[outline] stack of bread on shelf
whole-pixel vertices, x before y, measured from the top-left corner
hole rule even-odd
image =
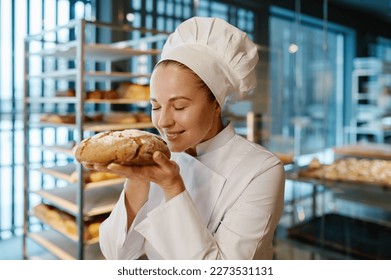
[[[62,114],[49,113],[47,114],[42,114],[40,117],[40,121],[46,123],[67,124],[75,124],[76,122],[76,116],[74,113]],[[101,113],[98,113],[94,114],[84,115],[84,122],[102,122],[104,119],[104,115]]]
[[[387,187],[391,187],[391,161],[378,159],[369,159],[348,157],[335,160],[332,164],[321,164],[318,158],[313,158],[307,168],[300,171],[299,175],[303,177],[309,177],[313,178],[340,181],[374,184],[383,185]]]
[[[105,172],[89,170],[85,170],[83,173],[84,183],[91,183],[98,182],[120,178],[124,178],[121,176],[116,174]],[[69,181],[75,184],[78,180],[78,173],[79,172],[75,171],[70,175]]]
[[[139,101],[148,101],[150,96],[150,89],[149,85],[145,84],[140,84],[129,82],[124,82],[119,84],[119,85],[116,89],[102,90],[97,89],[95,90],[91,90],[86,92],[86,100],[113,100],[122,99],[136,102]],[[57,91],[56,96],[59,97],[75,97],[77,92],[73,89],[68,89],[66,90]]]
[[[63,233],[77,238],[78,229],[75,217],[51,205],[43,203],[41,203],[33,207],[33,214],[38,218],[56,230]],[[84,222],[84,236],[85,240],[91,240],[99,237],[99,227],[102,222],[107,218],[107,214],[103,215],[95,216],[89,220]]]
[[[111,112],[110,114],[106,114],[103,119],[104,124],[105,123],[112,124],[125,124],[142,123],[146,123],[151,122],[151,117],[148,115],[142,112],[136,112],[132,113],[128,112]]]
[[[85,115],[84,122],[89,123],[96,123],[119,124],[147,123],[151,122],[151,117],[147,114],[143,112],[110,112],[112,113],[105,114],[99,113],[95,114]],[[40,117],[40,122],[44,123],[59,124],[76,124],[76,115],[71,113],[67,114],[50,114],[42,114]]]
[[[117,89],[117,92],[120,99],[126,99],[138,101],[149,101],[150,95],[150,89],[149,85],[144,85],[132,83],[131,82],[127,82],[125,83],[121,83]]]
[[[86,92],[86,99],[91,101],[108,100],[124,100],[131,103],[136,102],[145,102],[149,101],[150,92],[149,85],[144,85],[128,82],[124,82],[119,85],[117,89],[103,90],[94,90]],[[96,123],[119,124],[151,123],[151,119],[150,116],[142,112],[111,112],[107,114],[98,113],[86,114],[84,118],[84,123]],[[76,124],[76,115],[72,113],[61,114],[57,113],[49,113],[40,115],[40,122],[54,124]],[[74,89],[68,89],[66,90],[58,91],[56,94],[57,97],[75,97],[76,93]]]

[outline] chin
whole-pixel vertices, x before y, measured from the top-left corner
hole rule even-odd
[[[182,152],[185,150],[183,149],[182,149],[176,145],[169,142],[167,144],[169,149],[170,149],[171,152]]]

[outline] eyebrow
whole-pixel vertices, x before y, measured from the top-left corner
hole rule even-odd
[[[175,101],[181,99],[183,99],[191,101],[191,99],[184,96],[175,96],[177,97],[173,97],[169,99],[169,102]],[[154,98],[150,98],[150,101],[157,102],[159,102]]]

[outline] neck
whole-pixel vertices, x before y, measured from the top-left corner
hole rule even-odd
[[[208,137],[204,139],[201,143],[213,138],[214,137],[224,129],[224,126],[222,121],[220,117],[215,120],[214,124],[208,134]],[[194,157],[197,156],[196,146],[192,147],[191,147],[184,151],[188,154]]]

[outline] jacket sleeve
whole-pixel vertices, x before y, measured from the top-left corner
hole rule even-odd
[[[143,255],[143,249],[144,237],[137,232],[133,230],[134,226],[136,225],[146,217],[147,208],[145,204],[137,214],[129,230],[127,230],[127,217],[125,203],[125,195],[123,190],[119,199],[119,200],[108,218],[101,224],[99,234],[99,242],[102,253],[106,259],[136,259]]]
[[[272,259],[272,241],[275,230],[282,212],[285,179],[283,165],[277,164],[253,178],[235,203],[225,214],[215,232],[211,233],[203,222],[189,194],[185,191],[172,199],[149,212],[146,218],[133,228],[147,240],[164,259],[255,259]]]

